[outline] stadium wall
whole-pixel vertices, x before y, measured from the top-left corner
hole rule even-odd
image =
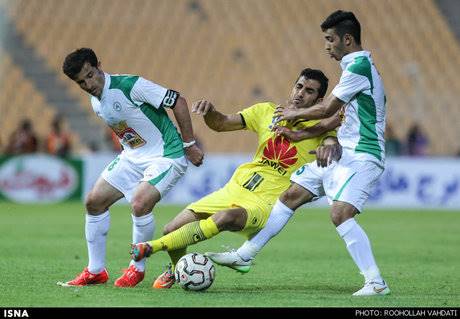
[[[106,165],[114,159],[115,154],[92,154],[69,160],[65,160],[41,154],[15,157],[6,157],[0,158],[0,199],[24,203],[45,203],[76,199],[83,200]],[[382,208],[448,209],[460,211],[460,160],[453,158],[419,158],[400,157],[387,159],[386,170],[371,193],[367,207]],[[186,204],[192,202],[221,187],[229,180],[237,166],[251,159],[250,154],[208,154],[204,164],[198,168],[190,165],[186,174],[169,194],[162,200],[162,204]],[[324,199],[315,203],[314,206],[326,206],[328,202]],[[119,202],[126,204],[125,200]]]

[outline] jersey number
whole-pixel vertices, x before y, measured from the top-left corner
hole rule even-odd
[[[251,178],[246,181],[242,186],[250,191],[253,191],[261,184],[264,179],[262,176],[257,173],[254,173],[251,177]]]

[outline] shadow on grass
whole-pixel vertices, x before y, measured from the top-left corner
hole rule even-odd
[[[219,294],[222,293],[236,293],[236,294],[244,292],[246,293],[267,294],[293,292],[307,294],[312,294],[316,295],[320,294],[335,295],[333,294],[339,295],[350,294],[360,288],[353,285],[336,285],[326,284],[308,285],[304,285],[296,283],[291,284],[277,285],[270,284],[266,285],[259,285],[238,287],[236,286],[225,288],[213,288],[206,292],[207,293]]]

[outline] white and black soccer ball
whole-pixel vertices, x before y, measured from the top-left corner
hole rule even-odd
[[[211,286],[215,277],[215,268],[211,260],[207,257],[198,253],[190,253],[180,258],[175,267],[175,277],[176,281],[184,290],[201,291],[205,290]]]

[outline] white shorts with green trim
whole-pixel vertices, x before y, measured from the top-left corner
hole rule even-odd
[[[127,157],[120,153],[104,170],[101,175],[103,179],[122,193],[128,202],[131,202],[136,189],[140,182],[144,181],[148,182],[158,190],[162,198],[171,190],[178,181],[186,172],[188,163],[185,157],[173,159],[161,157],[153,160],[142,165],[132,163]]]
[[[291,175],[291,181],[303,187],[315,195],[314,200],[326,195],[330,205],[334,201],[346,202],[352,205],[361,213],[364,206],[374,186],[383,172],[383,168],[375,163],[370,161],[357,161],[345,156],[341,158],[339,162],[334,162],[326,168],[318,167],[316,161],[305,165]]]

